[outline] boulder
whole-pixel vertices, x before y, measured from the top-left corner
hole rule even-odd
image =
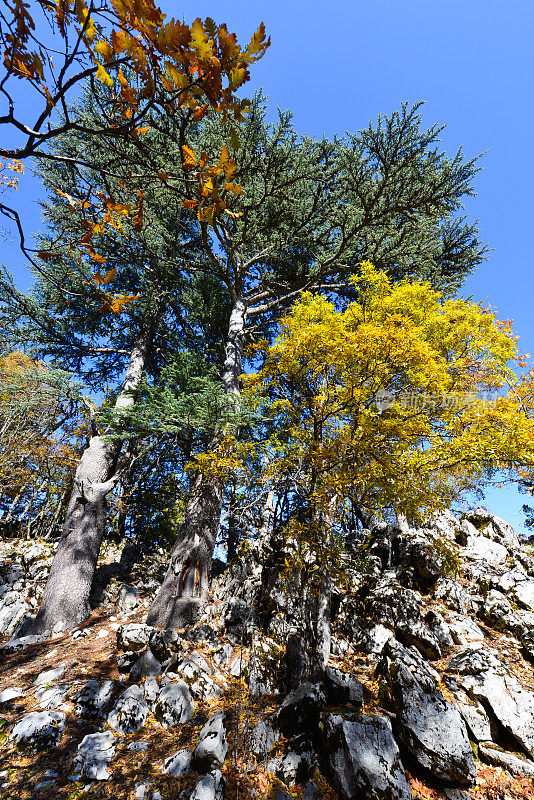
[[[107,766],[115,754],[115,737],[110,731],[86,735],[78,746],[74,761],[75,768],[80,776],[89,780],[108,780],[110,776]]]
[[[182,749],[166,758],[163,764],[163,773],[176,777],[181,777],[185,775],[189,772],[191,764],[191,754],[188,750]]]
[[[248,746],[251,753],[259,760],[264,760],[269,754],[276,741],[280,738],[280,734],[276,730],[268,721],[259,721],[254,727],[250,733]]]
[[[289,748],[287,752],[277,758],[268,760],[265,766],[267,772],[276,776],[286,784],[292,784],[296,783],[301,784],[305,782],[310,778],[314,771],[315,765],[315,760],[313,752],[309,749],[299,752]]]
[[[392,733],[391,724],[387,718],[377,715],[359,715],[350,721],[344,720],[342,716],[328,715],[325,724],[325,739],[324,744],[329,774],[332,784],[342,800],[374,800],[378,797],[388,800],[411,800],[412,794],[405,775],[398,748]]]
[[[506,597],[500,592],[496,590],[489,590],[485,601],[479,612],[479,616],[491,627],[502,632],[507,631],[519,636],[524,632],[524,626],[520,619],[515,615],[512,605]]]
[[[142,682],[145,678],[154,677],[160,675],[163,670],[163,666],[148,646],[138,657],[132,665],[130,669],[130,681],[135,682]]]
[[[327,666],[325,670],[324,682],[327,698],[329,702],[335,705],[352,705],[356,707],[362,707],[364,700],[364,686],[359,680],[349,673],[340,670],[331,666]]]
[[[65,670],[65,665],[58,666],[59,667],[44,671],[40,673],[36,678],[34,682],[34,686],[44,686],[52,684],[62,676]]]
[[[187,684],[184,681],[180,680],[166,684],[160,691],[154,709],[154,713],[157,719],[166,727],[172,727],[178,724],[189,721],[193,716],[195,709],[193,700]]]
[[[534,611],[534,581],[530,580],[526,580],[516,584],[512,590],[512,594],[517,603],[530,611]]]
[[[10,636],[16,631],[29,609],[28,605],[21,594],[17,591],[9,591],[0,598],[0,635],[6,635]]]
[[[118,628],[117,633],[117,649],[125,651],[132,651],[136,652],[144,649],[148,644],[150,636],[154,630],[152,627],[142,623],[129,623]]]
[[[517,777],[521,777],[534,778],[534,762],[526,759],[523,755],[506,751],[501,748],[493,742],[480,742],[478,748],[480,757],[485,761],[489,763],[500,767]]]
[[[470,613],[473,609],[474,605],[472,596],[458,581],[447,578],[441,578],[436,584],[434,592],[434,598],[443,602],[447,607],[464,615]]]
[[[449,672],[461,675],[460,684],[467,694],[479,702],[493,714],[500,724],[519,744],[527,752],[534,757],[534,694],[526,689],[509,673],[496,654],[488,649],[469,649],[456,654],[448,663],[447,668]]]
[[[135,685],[129,687],[121,694],[107,718],[110,726],[122,734],[129,734],[138,730],[145,724],[149,710],[144,698],[143,692],[139,686]]]
[[[223,712],[217,712],[208,721],[201,730],[196,748],[193,753],[192,764],[195,770],[199,772],[209,771],[222,768],[227,753],[228,747],[224,722],[224,716]]]
[[[484,631],[475,622],[472,618],[459,614],[449,614],[448,625],[451,636],[455,644],[465,646],[474,643],[483,642],[485,639]]]
[[[199,780],[190,796],[189,800],[223,800],[224,795],[225,781],[220,771],[216,770],[214,773],[204,776]]]
[[[139,590],[134,586],[122,583],[118,591],[116,605],[124,612],[129,612],[136,608],[139,604]]]
[[[110,703],[114,688],[114,681],[108,680],[102,682],[95,680],[89,680],[75,698],[76,702],[75,709],[76,713],[87,718],[94,718],[105,717]]]
[[[471,510],[464,515],[464,519],[470,523],[476,529],[478,533],[500,544],[511,551],[519,550],[520,542],[513,528],[510,524],[483,508],[479,507]]]
[[[476,775],[475,763],[465,724],[457,708],[443,697],[438,687],[438,676],[424,661],[416,650],[406,648],[393,640],[385,646],[383,658],[379,666],[379,673],[382,678],[382,694],[397,716],[396,723],[397,739],[422,766],[438,778],[449,783],[468,786],[474,782]]]
[[[480,561],[490,566],[494,567],[505,563],[508,556],[508,551],[506,547],[484,536],[469,537],[469,544],[463,552],[463,557],[473,561]]]
[[[59,742],[66,723],[66,715],[62,712],[48,710],[39,712],[31,712],[16,723],[8,738],[20,747],[43,748],[55,747]]]
[[[325,696],[320,686],[305,681],[300,686],[289,693],[283,701],[275,716],[275,723],[285,735],[300,734],[304,731],[313,731],[318,727],[321,711],[325,701]]]

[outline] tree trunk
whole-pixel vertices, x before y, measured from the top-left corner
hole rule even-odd
[[[105,529],[106,513],[106,497],[117,482],[117,463],[123,442],[118,438],[113,438],[113,428],[107,428],[103,434],[92,437],[78,464],[61,537],[52,564],[39,612],[27,632],[40,635],[71,628],[83,621],[90,614],[89,600],[93,578]],[[142,376],[154,329],[148,321],[143,327],[133,348],[123,384],[115,402],[115,410],[119,412],[127,410],[133,406]]]
[[[225,482],[223,478],[200,473],[195,482],[185,509],[176,544],[171,554],[170,564],[161,587],[150,608],[147,618],[147,623],[156,627],[172,629],[181,628],[193,622],[199,615],[207,600],[209,589],[209,575],[222,509]],[[224,393],[231,398],[233,410],[238,412],[240,405],[240,388],[239,377],[242,371],[243,344],[246,310],[244,303],[238,299],[234,305],[230,317],[222,382]],[[225,429],[216,431],[209,449],[216,448]]]

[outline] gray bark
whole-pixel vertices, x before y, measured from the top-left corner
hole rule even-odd
[[[102,435],[93,436],[82,456],[77,468],[62,533],[52,565],[39,611],[28,632],[32,634],[43,634],[72,628],[84,620],[90,612],[89,600],[93,578],[105,529],[106,513],[106,496],[114,487],[118,479],[117,465],[122,445],[120,438],[113,438],[113,429],[107,428]],[[120,413],[132,407],[139,387],[153,334],[153,326],[148,321],[143,327],[132,350],[124,381],[115,403],[115,410]]]
[[[225,481],[217,476],[198,474],[185,509],[176,544],[171,554],[170,564],[161,587],[150,608],[147,618],[147,623],[156,627],[172,629],[180,628],[192,623],[199,615],[208,598],[209,586],[209,575],[222,509]],[[246,306],[239,298],[234,304],[230,317],[222,379],[223,392],[229,397],[234,411],[238,411],[240,407],[240,388],[239,377],[242,371],[243,349],[243,338],[246,316]],[[224,432],[222,428],[217,430],[211,443],[211,448],[215,448]]]

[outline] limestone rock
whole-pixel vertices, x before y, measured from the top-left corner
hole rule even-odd
[[[317,728],[322,708],[325,702],[325,696],[319,686],[305,681],[297,688],[289,693],[285,698],[275,716],[275,721],[278,727],[286,734],[300,734],[304,731],[312,731]]]
[[[194,703],[187,685],[183,680],[174,681],[164,686],[161,690],[155,705],[154,712],[157,719],[166,727],[171,727],[190,720],[194,713]]]
[[[75,711],[82,716],[88,718],[98,718],[106,715],[114,689],[114,681],[108,680],[101,682],[93,679],[88,681],[76,697]]]
[[[40,748],[54,747],[58,744],[65,726],[66,720],[66,715],[62,712],[46,710],[48,711],[34,712],[29,713],[16,723],[9,737],[14,743],[21,747]]]
[[[359,715],[351,721],[346,721],[340,716],[328,715],[325,725],[325,748],[327,755],[329,773],[334,787],[342,800],[374,800],[377,796],[389,800],[411,800],[412,794],[405,776],[398,748],[392,733],[391,724],[385,717],[376,715]]]
[[[380,665],[380,672],[384,679],[386,694],[392,708],[397,714],[398,739],[422,766],[440,779],[458,785],[472,785],[476,776],[475,764],[465,724],[457,708],[444,698],[438,688],[435,672],[431,672],[416,650],[405,648],[393,640],[385,647],[383,660]]]
[[[109,731],[107,732],[90,734],[85,736],[79,745],[74,760],[74,766],[78,769],[80,776],[92,780],[108,780],[110,776],[107,766],[115,754],[115,736]]]
[[[163,773],[176,777],[181,777],[185,775],[189,772],[191,764],[191,754],[188,750],[182,749],[166,758],[163,764]]]
[[[358,707],[362,707],[364,700],[364,688],[362,683],[350,673],[344,672],[332,666],[327,666],[325,670],[325,687],[328,700],[335,705],[344,705],[349,704]]]
[[[269,722],[261,720],[257,723],[252,730],[249,737],[249,751],[259,760],[264,760],[269,754],[276,741],[280,738],[280,734],[276,730]]]
[[[0,635],[12,635],[16,631],[29,609],[28,605],[21,594],[17,591],[9,591],[0,598]]]
[[[139,686],[134,685],[127,688],[119,698],[108,716],[108,722],[110,726],[122,734],[129,734],[138,730],[145,724],[149,710],[144,698],[143,692]]]
[[[190,800],[222,800],[224,796],[225,781],[220,771],[216,770],[214,773],[204,776],[199,780],[190,796]]]
[[[195,770],[199,772],[209,771],[222,768],[227,753],[228,747],[224,722],[224,716],[223,712],[217,712],[208,721],[201,731],[197,745],[193,753],[192,763]]]
[[[150,636],[154,629],[152,627],[142,623],[131,623],[119,627],[117,631],[117,646],[119,650],[138,652],[147,646]]]
[[[516,777],[523,777],[534,778],[534,761],[527,760],[524,756],[506,751],[496,745],[492,742],[481,742],[479,745],[479,753],[482,759],[493,765],[499,766]]]

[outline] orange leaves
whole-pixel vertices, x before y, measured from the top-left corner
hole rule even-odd
[[[19,175],[24,173],[24,167],[21,161],[14,159],[3,161],[0,157],[0,185],[17,190],[18,186]],[[3,172],[4,167],[12,173],[10,174]]]
[[[217,165],[208,166],[209,157],[205,150],[201,152],[199,160],[193,149],[185,145],[181,148],[183,152],[183,167],[187,172],[194,170],[198,180],[196,191],[198,200],[189,199],[183,200],[182,207],[189,209],[197,209],[197,218],[202,222],[213,224],[214,220],[222,211],[226,211],[233,219],[242,215],[230,210],[227,205],[228,191],[236,197],[244,194],[242,187],[230,181],[237,169],[235,161],[230,158],[228,148],[223,144]]]
[[[125,295],[123,294],[111,295],[104,292],[103,295],[104,299],[102,304],[98,311],[101,314],[112,313],[116,315],[120,314],[128,305],[136,301],[140,297],[139,292],[135,295]]]
[[[108,284],[115,280],[117,276],[117,272],[115,268],[111,268],[105,276],[101,276],[98,272],[93,278],[94,282],[99,285]]]

